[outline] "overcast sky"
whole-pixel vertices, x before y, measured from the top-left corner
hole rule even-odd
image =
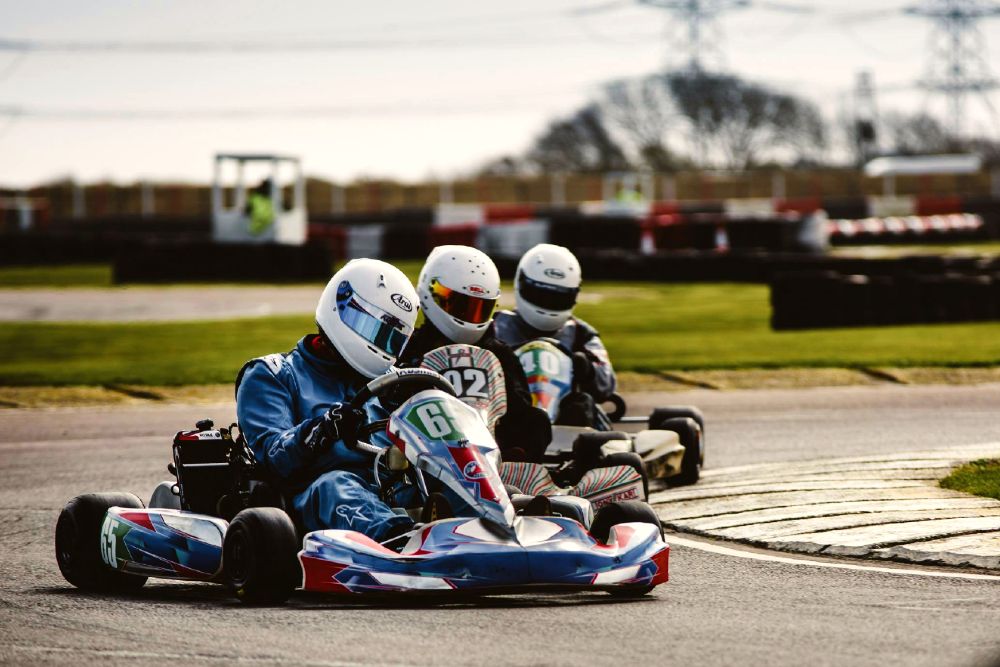
[[[614,4],[597,0],[507,0],[499,4],[465,0],[265,1],[218,2],[207,0],[0,0],[0,77],[0,184],[27,185],[58,177],[206,181],[211,178],[211,156],[217,151],[277,151],[301,155],[308,173],[343,181],[363,174],[413,180],[468,171],[491,156],[523,150],[551,118],[580,106],[607,80],[651,73],[677,57],[667,38],[667,13],[623,2],[615,10],[583,12],[579,9]],[[813,99],[831,119],[846,105],[857,70],[872,69],[877,84],[894,87],[879,94],[880,109],[917,110],[928,102],[923,93],[895,89],[923,75],[930,23],[892,11],[908,4],[901,0],[794,0],[812,13],[752,8],[731,12],[720,21],[725,62],[730,70]],[[74,44],[174,43],[169,52],[70,50]],[[975,101],[973,129],[995,132],[990,115]],[[999,19],[982,24],[988,42],[1000,51]],[[250,114],[299,109],[300,118]],[[223,52],[208,47],[243,43],[244,50]],[[245,115],[206,117],[201,112],[246,111]],[[301,50],[260,49],[267,42]],[[310,49],[316,43],[337,44],[337,49]],[[2,115],[3,108],[21,110],[23,116]],[[110,114],[139,113],[137,118],[106,117]],[[23,42],[47,49],[22,51]],[[944,111],[931,97],[931,111]],[[995,55],[990,65],[1000,73]]]

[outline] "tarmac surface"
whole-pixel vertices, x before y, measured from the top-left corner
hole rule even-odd
[[[977,578],[963,569],[867,567],[864,561],[824,558],[821,567],[804,560],[717,548],[680,537],[671,550],[671,580],[645,599],[620,603],[603,594],[563,596],[520,595],[455,605],[355,605],[328,598],[297,596],[283,609],[242,608],[222,587],[152,582],[133,598],[81,594],[62,580],[51,553],[53,528],[59,508],[74,494],[104,490],[131,490],[144,498],[165,475],[172,433],[209,414],[221,424],[232,418],[232,405],[221,405],[0,410],[0,663],[140,664],[176,660],[199,664],[544,664],[649,663],[813,665],[1000,665],[1000,579]],[[700,405],[708,419],[708,470],[763,463],[801,465],[823,459],[909,453],[1000,441],[1000,386],[970,387],[893,387],[721,392],[697,391],[631,397],[636,408],[668,403]]]
[[[323,288],[322,284],[278,286],[220,286],[216,285],[94,288],[30,288],[0,289],[0,322],[28,321],[43,322],[97,321],[108,322],[191,321],[306,314],[313,313]],[[513,307],[513,295],[504,294],[500,302],[502,307]],[[583,301],[600,301],[600,293],[586,295]]]

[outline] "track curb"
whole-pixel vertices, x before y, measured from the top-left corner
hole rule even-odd
[[[1000,457],[1000,442],[953,448],[868,457],[854,457],[790,463],[760,464],[705,471],[700,484],[654,492],[649,499],[667,529],[782,552],[961,567],[1000,571],[1000,501],[941,488],[936,483],[955,467],[976,458]]]

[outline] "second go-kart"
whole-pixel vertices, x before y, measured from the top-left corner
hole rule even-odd
[[[523,344],[516,352],[524,368],[535,404],[547,411],[553,423],[553,440],[545,454],[555,479],[570,483],[608,457],[623,452],[635,452],[642,460],[649,479],[662,481],[672,485],[692,484],[698,481],[705,454],[704,418],[698,409],[690,406],[659,407],[647,417],[626,416],[627,407],[623,398],[617,394],[611,395],[612,411],[606,412],[581,390],[574,380],[572,359],[567,350],[556,340],[543,338]],[[642,424],[648,427],[637,432],[625,432],[616,428]],[[584,410],[577,409],[581,402],[585,406]]]
[[[249,451],[232,429],[215,429],[209,421],[176,435],[172,468],[177,482],[158,486],[148,508],[133,494],[87,494],[70,500],[59,516],[55,539],[57,563],[66,579],[79,588],[108,591],[138,588],[150,577],[226,583],[245,603],[282,603],[296,588],[333,594],[479,594],[550,590],[562,591],[601,590],[624,596],[642,595],[668,580],[669,549],[654,511],[641,501],[609,503],[594,515],[588,500],[574,497],[553,497],[542,506],[529,496],[509,495],[498,474],[498,448],[480,412],[457,399],[452,385],[439,374],[423,369],[395,370],[370,382],[352,401],[354,407],[407,386],[412,394],[388,418],[362,428],[369,436],[385,431],[392,444],[381,448],[359,439],[353,446],[370,453],[382,479],[409,482],[422,502],[439,493],[451,507],[455,516],[421,523],[401,539],[382,545],[352,530],[318,530],[303,535],[259,473]]]
[[[567,495],[587,498],[595,510],[611,502],[626,500],[646,500],[648,493],[648,482],[643,461],[635,452],[619,451],[605,455],[569,480],[564,473],[554,478],[552,468],[541,463],[522,461],[504,461],[499,469],[502,480],[508,489],[524,495],[549,497]],[[504,370],[498,358],[489,350],[464,344],[449,344],[428,352],[423,358],[421,366],[440,373],[453,385],[460,400],[480,411],[488,426],[492,428],[507,409]]]

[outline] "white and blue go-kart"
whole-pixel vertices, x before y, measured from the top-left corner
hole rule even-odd
[[[404,386],[417,390],[386,419],[362,429],[369,434],[385,428],[393,445],[382,448],[358,441],[355,446],[372,454],[373,465],[403,476],[415,486],[422,503],[436,487],[461,501],[453,503],[454,517],[419,524],[392,548],[351,530],[322,530],[302,534],[283,508],[252,506],[255,498],[268,497],[254,486],[253,462],[229,430],[206,427],[178,434],[174,445],[176,484],[159,485],[148,508],[132,494],[89,494],[72,499],[59,516],[55,541],[57,561],[66,579],[80,588],[105,591],[137,588],[150,577],[217,582],[229,586],[241,600],[254,603],[280,603],[298,589],[335,594],[490,594],[544,590],[565,591],[602,590],[626,596],[642,595],[668,580],[669,549],[654,511],[644,503],[632,501],[607,504],[594,515],[589,502],[579,497],[552,497],[550,511],[538,517],[523,513],[532,498],[508,494],[498,472],[499,450],[481,412],[457,399],[452,385],[438,373],[422,369],[396,370],[369,383],[354,399],[354,406]],[[226,489],[194,488],[195,480],[213,470],[225,480]]]
[[[545,410],[553,424],[553,439],[544,456],[553,478],[558,482],[570,483],[608,457],[631,453],[641,458],[648,479],[672,485],[692,484],[698,481],[705,456],[705,420],[700,411],[692,406],[674,406],[657,408],[648,416],[627,416],[625,400],[615,393],[608,399],[614,408],[606,413],[600,405],[593,406],[592,414],[570,416],[570,405],[577,398],[593,401],[584,395],[574,379],[572,360],[567,350],[555,339],[541,338],[524,344],[515,351],[525,371],[534,404]],[[636,426],[646,426],[639,431],[629,430]]]

